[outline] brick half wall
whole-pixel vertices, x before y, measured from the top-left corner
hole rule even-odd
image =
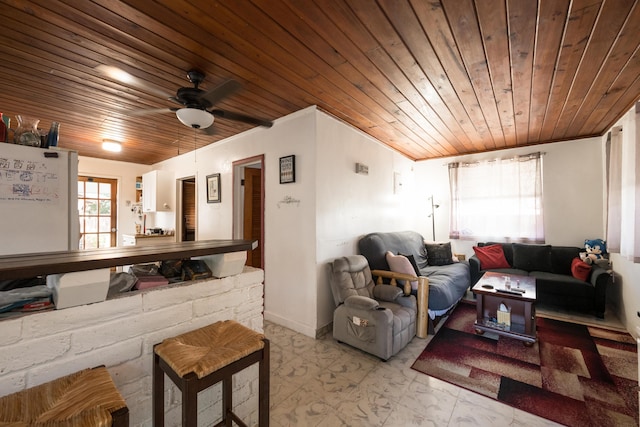
[[[41,384],[85,368],[105,365],[128,405],[131,426],[151,426],[152,347],[164,339],[222,320],[233,319],[258,332],[263,332],[263,271],[245,266],[243,273],[220,279],[212,279],[125,294],[105,302],[32,314],[0,320],[0,397],[5,395]],[[258,369],[256,365],[234,376],[234,405],[238,414],[252,425],[258,424]],[[221,384],[199,393],[199,425],[211,425],[221,419]],[[181,425],[181,398],[179,390],[165,376],[165,404],[167,425]]]

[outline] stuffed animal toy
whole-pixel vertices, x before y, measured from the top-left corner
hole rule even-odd
[[[605,256],[607,255],[606,242],[601,239],[586,239],[585,242],[585,248],[586,252],[580,252],[580,258],[589,265],[595,263],[599,265],[602,264],[608,264],[608,260]]]

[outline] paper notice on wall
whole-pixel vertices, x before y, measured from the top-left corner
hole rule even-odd
[[[26,159],[15,156],[3,156],[0,152],[0,203],[5,204],[20,202],[26,202],[52,204],[57,204],[61,196],[60,168],[63,163],[58,158]]]

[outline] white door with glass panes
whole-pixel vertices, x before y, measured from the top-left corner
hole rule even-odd
[[[117,218],[117,180],[114,179],[78,176],[78,206],[80,225],[80,249],[94,249],[112,247],[116,246]]]

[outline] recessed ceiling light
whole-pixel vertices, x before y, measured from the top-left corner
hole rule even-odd
[[[105,151],[116,152],[121,152],[122,150],[122,146],[120,142],[111,140],[103,140],[102,147]]]

